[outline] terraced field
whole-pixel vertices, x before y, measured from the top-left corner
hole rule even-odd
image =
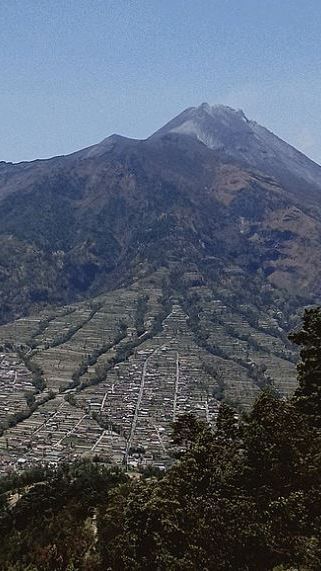
[[[165,295],[163,285],[164,275],[157,273],[152,279],[139,281],[129,287],[110,292],[83,303],[51,309],[38,315],[21,319],[0,328],[0,393],[2,433],[0,440],[0,465],[3,470],[40,461],[56,462],[84,455],[97,455],[105,461],[137,467],[151,464],[165,468],[170,462],[170,425],[181,413],[192,412],[214,423],[220,400],[225,398],[242,407],[248,407],[263,385],[273,382],[284,393],[291,392],[295,386],[295,367],[296,355],[287,341],[286,317],[277,306],[263,312],[253,305],[230,303],[225,288],[211,288],[201,284],[191,285],[183,292],[172,289]]]

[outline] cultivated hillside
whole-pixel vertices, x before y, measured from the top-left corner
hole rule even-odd
[[[68,156],[19,164],[0,163],[0,220],[1,340],[2,464],[68,458],[99,453],[115,462],[169,464],[169,427],[177,415],[190,410],[213,422],[222,398],[247,408],[262,387],[273,382],[283,394],[294,391],[297,354],[287,339],[288,332],[296,326],[302,306],[319,300],[321,263],[321,168],[270,132],[228,107],[203,105],[188,109],[144,142],[112,135],[101,143]]]

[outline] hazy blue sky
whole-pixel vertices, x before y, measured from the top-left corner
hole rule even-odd
[[[248,117],[255,119],[321,163],[321,0],[46,0],[0,0],[0,160],[16,161],[67,153],[97,142],[113,132],[139,138],[147,136],[186,107],[206,101],[210,103],[224,103],[244,110]]]

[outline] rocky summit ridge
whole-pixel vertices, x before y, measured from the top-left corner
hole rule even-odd
[[[154,134],[152,138],[171,133],[177,133],[195,137],[211,149],[224,151],[229,158],[241,161],[250,166],[255,167],[279,176],[286,170],[308,182],[321,188],[321,171],[319,166],[293,147],[256,122],[248,119],[242,110],[236,110],[226,105],[217,105],[211,106],[207,103],[203,103],[198,107],[192,107],[184,111]]]

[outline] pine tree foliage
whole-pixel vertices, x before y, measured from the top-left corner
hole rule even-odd
[[[296,391],[295,396],[295,402],[296,406],[302,413],[308,417],[311,424],[317,428],[321,429],[321,307],[306,309],[303,318],[303,326],[301,330],[290,335],[290,339],[295,343],[301,347],[301,362],[298,366],[298,377],[299,387]]]

